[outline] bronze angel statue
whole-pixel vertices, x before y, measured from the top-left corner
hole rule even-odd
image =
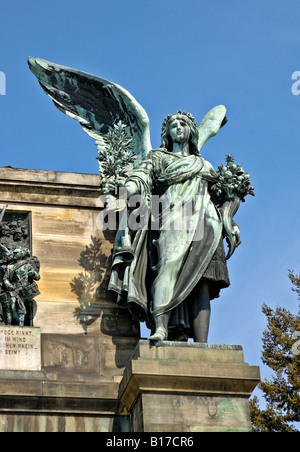
[[[187,340],[190,336],[197,342],[207,342],[209,326],[211,300],[219,296],[221,289],[230,285],[226,261],[240,243],[239,227],[232,221],[240,203],[248,193],[254,195],[249,176],[240,165],[236,165],[232,156],[227,156],[226,166],[221,165],[216,172],[211,164],[200,155],[206,141],[217,134],[219,130],[227,121],[225,107],[221,105],[215,107],[207,113],[198,125],[191,114],[183,111],[168,115],[163,122],[160,148],[153,150],[151,146],[149,120],[147,113],[128,91],[116,84],[98,77],[39,59],[29,58],[29,67],[38,79],[42,87],[62,112],[79,121],[83,129],[96,140],[99,150],[103,148],[107,136],[117,124],[125,124],[131,151],[135,157],[134,164],[128,170],[123,185],[126,189],[129,207],[121,219],[115,238],[112,269],[108,288],[116,293],[119,306],[130,310],[135,320],[145,321],[152,333],[149,339],[155,341],[168,340]],[[130,201],[137,197],[140,205],[143,199],[146,205],[140,227],[132,227],[129,220],[138,204]],[[224,239],[228,241],[229,248],[226,257],[224,246]],[[153,199],[157,200],[159,207],[153,203]]]

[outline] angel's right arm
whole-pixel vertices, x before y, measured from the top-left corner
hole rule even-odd
[[[153,164],[153,160],[150,152],[150,154],[147,159],[144,160],[139,166],[139,167],[134,170],[130,176],[126,179],[125,186],[127,190],[127,196],[128,198],[134,195],[140,194],[144,196],[150,196],[152,191],[154,181],[153,173],[154,175]]]
[[[131,198],[130,197],[139,193],[139,188],[137,183],[133,180],[127,180],[126,184],[125,185],[127,192],[127,199]]]

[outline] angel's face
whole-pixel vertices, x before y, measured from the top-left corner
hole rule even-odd
[[[173,142],[176,142],[182,144],[188,142],[190,137],[190,127],[185,120],[177,116],[175,116],[173,120],[171,122],[169,126],[169,134]]]

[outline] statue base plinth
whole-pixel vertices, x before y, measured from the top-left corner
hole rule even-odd
[[[131,432],[170,432],[251,431],[248,399],[260,380],[259,367],[251,366],[244,362],[242,346],[217,344],[185,343],[165,341],[156,344],[146,340],[140,340],[125,371],[124,376],[120,384],[120,410],[121,414],[130,416]]]
[[[41,333],[40,328],[34,327],[2,326],[0,326],[0,370],[41,371]]]

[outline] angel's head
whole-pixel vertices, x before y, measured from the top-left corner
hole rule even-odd
[[[161,146],[172,152],[173,148],[173,142],[176,141],[180,142],[187,141],[189,142],[189,150],[190,154],[199,155],[198,146],[198,131],[195,120],[192,115],[183,111],[179,110],[176,114],[172,115],[168,115],[164,120],[162,128],[161,141],[162,141]]]

